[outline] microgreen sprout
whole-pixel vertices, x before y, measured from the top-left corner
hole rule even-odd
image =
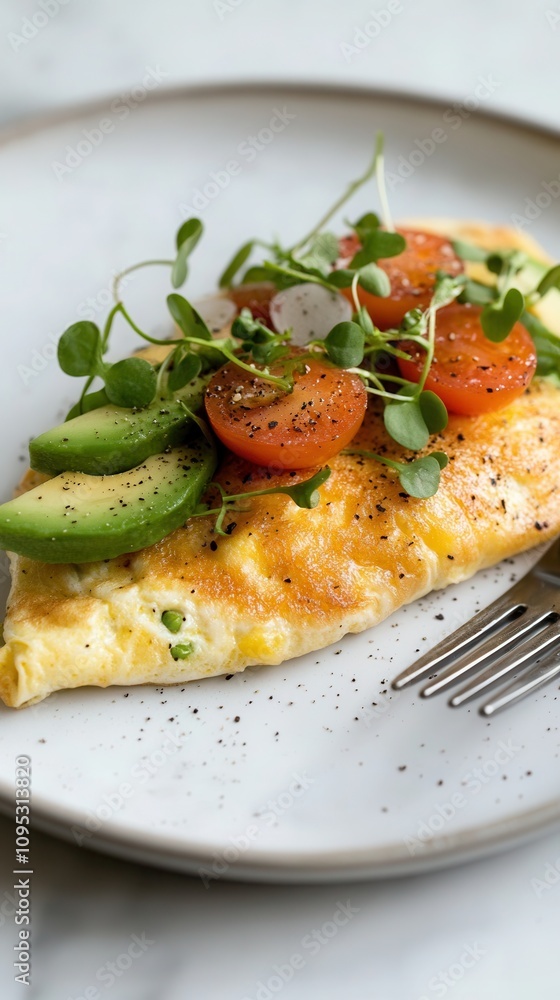
[[[403,490],[411,497],[422,499],[428,498],[436,494],[439,487],[441,470],[449,463],[445,452],[435,451],[430,454],[407,463],[402,463],[374,453],[364,449],[345,449],[343,454],[359,456],[374,460],[396,471]]]
[[[325,483],[331,474],[331,470],[326,466],[309,479],[290,486],[278,486],[237,494],[227,495],[219,483],[210,484],[218,490],[221,498],[221,506],[212,509],[207,505],[200,505],[198,510],[191,516],[198,517],[216,515],[216,520],[214,532],[223,536],[227,536],[229,532],[223,528],[224,518],[229,511],[247,511],[247,502],[254,498],[269,495],[280,494],[288,496],[299,508],[314,509],[320,501],[319,487]]]
[[[517,322],[521,322],[533,338],[537,352],[537,374],[560,374],[560,362],[557,358],[558,338],[547,329],[530,310],[551,290],[560,290],[560,264],[554,265],[546,271],[533,291],[523,293],[514,283],[527,266],[541,266],[540,262],[533,260],[521,250],[495,250],[489,252],[461,240],[455,240],[452,244],[456,254],[466,261],[485,265],[490,274],[496,275],[495,284],[488,284],[467,277],[460,301],[484,307],[481,314],[481,324],[485,334],[491,341],[500,342],[507,337]]]

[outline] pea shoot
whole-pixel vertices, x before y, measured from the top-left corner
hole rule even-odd
[[[551,290],[560,291],[560,263],[546,270],[535,288],[528,292],[518,288],[518,284],[526,285],[527,279],[523,271],[540,264],[521,250],[487,251],[461,240],[455,240],[452,244],[456,254],[466,261],[484,265],[489,273],[497,277],[493,285],[467,278],[459,301],[484,307],[481,314],[481,324],[485,334],[490,341],[499,342],[507,337],[517,322],[521,322],[532,336],[537,350],[538,363],[537,374],[560,374],[560,362],[557,358],[555,349],[559,339],[546,328],[530,310]]]
[[[312,509],[318,505],[320,500],[319,487],[325,483],[332,473],[329,467],[325,467],[309,479],[291,486],[276,486],[264,489],[228,495],[219,483],[209,484],[219,491],[221,499],[220,507],[212,508],[207,504],[201,506],[191,517],[201,517],[216,515],[214,532],[225,537],[231,533],[231,525],[224,531],[223,524],[226,515],[231,511],[247,511],[247,501],[262,496],[279,494],[288,496],[299,508]]]
[[[402,463],[364,449],[356,449],[345,449],[343,454],[354,455],[373,460],[397,472],[400,484],[408,495],[415,498],[429,498],[437,493],[439,487],[441,470],[449,463],[446,453],[439,451],[434,451],[430,455],[419,458],[406,463]]]

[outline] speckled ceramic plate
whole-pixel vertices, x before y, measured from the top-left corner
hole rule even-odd
[[[507,588],[534,558],[529,555],[399,611],[382,626],[298,661],[174,688],[86,689],[58,694],[32,709],[0,712],[0,790],[3,808],[10,812],[16,754],[32,757],[34,814],[37,824],[83,845],[201,874],[204,879],[321,880],[403,873],[439,866],[505,847],[560,820],[560,772],[557,689],[552,686],[488,723],[473,709],[454,713],[441,701],[419,702],[415,691],[391,694],[388,681],[417,655]],[[395,215],[449,215],[509,222],[515,214],[549,249],[560,256],[559,200],[536,196],[558,173],[558,138],[514,122],[453,112],[443,105],[368,93],[264,87],[137,96],[135,108],[112,102],[24,128],[5,138],[0,151],[3,197],[0,219],[2,498],[7,498],[23,468],[27,439],[62,415],[72,389],[53,361],[56,336],[77,317],[102,317],[113,271],[142,258],[166,255],[178,221],[193,209],[203,216],[208,233],[193,260],[191,295],[211,289],[224,259],[249,235],[278,233],[290,242],[319,215],[369,158],[374,129],[386,131]],[[131,282],[128,293],[148,325],[163,328],[159,277]],[[370,206],[365,192],[357,200],[354,213]],[[124,338],[116,348],[123,353],[131,344]]]

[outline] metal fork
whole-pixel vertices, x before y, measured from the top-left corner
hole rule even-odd
[[[447,690],[463,678],[470,677],[470,681],[450,698],[448,705],[458,707],[478,697],[506,676],[513,675],[513,682],[501,689],[479,708],[480,715],[489,717],[517,702],[560,674],[560,537],[532,569],[504,595],[480,612],[405,670],[394,680],[392,687],[398,691],[427,676],[429,681],[420,694],[427,698]]]

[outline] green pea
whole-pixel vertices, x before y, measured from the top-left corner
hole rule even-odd
[[[186,659],[194,652],[194,644],[191,641],[173,646],[170,650],[171,655],[175,660]]]
[[[181,613],[173,610],[167,610],[162,613],[161,620],[163,625],[172,633],[178,633],[182,627],[183,621],[183,617]]]

